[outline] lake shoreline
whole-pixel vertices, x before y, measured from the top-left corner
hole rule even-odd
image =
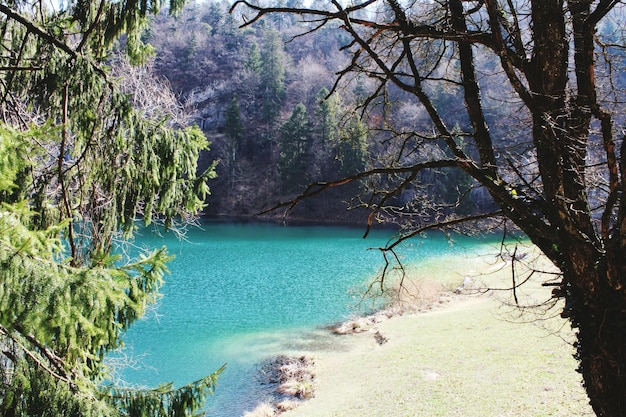
[[[255,380],[258,363],[286,348],[308,348],[298,342],[295,334],[347,317],[365,279],[376,274],[380,260],[379,254],[367,249],[384,245],[387,239],[387,232],[372,232],[365,241],[359,229],[343,227],[283,227],[274,223],[217,221],[211,222],[198,219],[195,227],[188,227],[182,240],[178,234],[148,227],[139,231],[131,249],[140,252],[143,247],[167,247],[169,253],[176,257],[167,265],[170,272],[165,278],[158,303],[124,335],[125,348],[110,358],[120,364],[114,371],[117,378],[130,384],[154,387],[163,382],[171,382],[176,386],[181,386],[210,374],[227,362],[228,368],[222,373],[216,393],[208,399],[202,411],[215,417],[240,417],[266,391]],[[441,239],[435,239],[429,245],[435,251],[446,244]],[[309,346],[317,344],[318,340],[309,340]]]
[[[345,345],[352,345],[356,341],[350,338],[359,334],[361,344],[369,335],[380,347],[389,341],[377,327],[384,322],[408,315],[423,314],[427,312],[446,308],[451,305],[480,295],[471,296],[459,291],[453,291],[433,282],[412,283],[411,291],[420,293],[420,298],[395,297],[379,309],[369,314],[355,316],[347,320],[319,327],[328,338],[341,337],[343,343],[337,345],[335,349],[316,349],[278,354],[268,360],[260,368],[260,372],[269,378],[265,381],[273,386],[272,397],[260,399],[256,408],[245,413],[242,417],[271,417],[282,416],[304,404],[315,396],[316,385],[315,374],[315,365],[321,352],[328,356],[346,350]]]
[[[343,343],[335,350],[324,350],[295,353],[308,356],[314,363],[314,396],[306,401],[299,401],[290,409],[280,410],[270,404],[261,404],[257,410],[249,412],[245,417],[345,417],[363,415],[370,417],[447,415],[490,416],[549,415],[553,417],[593,416],[578,374],[571,346],[564,341],[571,339],[571,332],[557,315],[539,320],[540,325],[524,323],[519,310],[507,307],[508,299],[502,291],[485,291],[485,286],[510,282],[510,262],[480,264],[476,259],[467,259],[462,265],[472,278],[462,289],[453,285],[430,286],[433,281],[422,280],[422,285],[437,295],[427,303],[386,313],[382,311],[368,316],[356,317],[328,330],[328,337],[340,337]],[[531,284],[524,296],[531,300],[549,296],[549,288],[542,288],[539,281]],[[539,255],[536,266],[548,269]],[[458,282],[460,276],[455,275],[449,283]],[[531,249],[528,254],[537,254]]]
[[[219,214],[214,213],[200,216],[200,221],[234,223],[252,224],[256,223],[265,224],[271,224],[289,226],[302,226],[313,227],[318,226],[335,227],[347,227],[353,229],[362,229],[364,234],[367,228],[367,219],[357,220],[342,219],[294,217],[290,216],[284,217],[282,216],[260,215],[241,215]],[[398,226],[391,224],[387,224],[377,223],[372,225],[372,230],[379,230],[398,231]]]

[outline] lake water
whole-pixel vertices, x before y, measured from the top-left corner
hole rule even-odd
[[[259,380],[259,364],[264,360],[288,350],[311,347],[324,342],[319,330],[322,326],[341,321],[365,309],[358,302],[365,284],[381,270],[383,259],[380,252],[369,248],[382,246],[391,235],[390,231],[375,231],[366,239],[362,238],[364,228],[308,226],[286,226],[258,223],[218,223],[206,222],[201,227],[189,230],[183,241],[170,234],[161,235],[144,230],[135,243],[140,246],[155,247],[167,246],[176,257],[169,265],[170,272],[160,292],[164,295],[145,318],[135,324],[124,337],[126,348],[112,359],[129,363],[119,370],[119,377],[128,383],[153,387],[162,382],[173,381],[177,387],[208,375],[226,363],[227,367],[220,377],[215,395],[206,401],[207,416],[224,417],[239,417],[267,394]],[[414,262],[452,251],[449,243],[442,237],[429,239],[418,246],[414,242],[406,245],[403,251],[408,261]]]

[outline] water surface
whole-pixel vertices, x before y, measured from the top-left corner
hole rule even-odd
[[[227,363],[227,368],[220,378],[216,395],[207,400],[207,415],[219,417],[239,417],[265,395],[258,377],[258,365],[265,359],[285,351],[329,342],[315,329],[343,320],[368,307],[358,303],[363,287],[382,267],[382,257],[378,251],[367,249],[382,246],[391,235],[391,231],[375,231],[363,240],[361,228],[309,226],[286,226],[258,223],[218,223],[206,222],[199,228],[190,229],[182,241],[170,233],[164,235],[144,230],[135,244],[142,246],[159,247],[165,245],[176,258],[169,265],[170,272],[160,292],[164,295],[146,317],[134,325],[124,337],[126,348],[113,359],[123,359],[131,365],[121,369],[121,378],[129,383],[153,387],[161,382],[172,381],[178,386],[202,378]],[[449,243],[443,238],[433,238],[416,248],[406,247],[405,254],[413,260],[435,256],[451,251]]]

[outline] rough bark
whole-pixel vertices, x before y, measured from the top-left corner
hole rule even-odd
[[[567,58],[568,38],[563,18],[565,14],[562,1],[533,2],[534,42],[532,65],[534,76],[529,78],[531,91],[536,98],[536,106],[531,108],[533,115],[533,131],[540,171],[549,209],[548,216],[556,232],[555,244],[561,257],[553,260],[563,273],[562,294],[567,302],[563,314],[577,330],[576,354],[590,402],[597,415],[614,417],[626,415],[626,294],[621,283],[612,286],[609,270],[624,270],[623,247],[615,254],[615,245],[601,239],[595,231],[586,193],[585,162],[592,118],[592,113],[610,123],[597,104],[593,71],[594,63],[593,28],[587,23],[592,1],[572,1],[568,3],[572,21],[576,86],[576,94],[569,98],[565,90],[568,79]],[[517,224],[525,231],[524,224]]]

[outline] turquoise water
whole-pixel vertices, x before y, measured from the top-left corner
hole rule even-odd
[[[152,387],[161,382],[172,381],[178,386],[202,378],[227,363],[227,367],[220,378],[216,394],[207,401],[207,415],[219,417],[238,417],[251,408],[266,394],[258,379],[258,363],[312,337],[313,331],[321,326],[341,321],[358,311],[357,301],[364,284],[378,272],[382,265],[382,256],[378,251],[367,248],[382,246],[391,235],[390,231],[377,231],[362,239],[363,228],[299,226],[253,223],[204,223],[202,227],[189,230],[183,241],[171,234],[161,235],[144,230],[135,244],[150,247],[167,246],[176,257],[169,265],[170,272],[161,291],[163,296],[155,307],[124,336],[126,347],[120,355],[113,356],[114,360],[123,357],[130,365],[119,370],[120,378],[129,383]],[[439,255],[450,250],[449,242],[440,238],[431,239],[417,247],[407,247],[404,252],[414,261],[419,258]]]

